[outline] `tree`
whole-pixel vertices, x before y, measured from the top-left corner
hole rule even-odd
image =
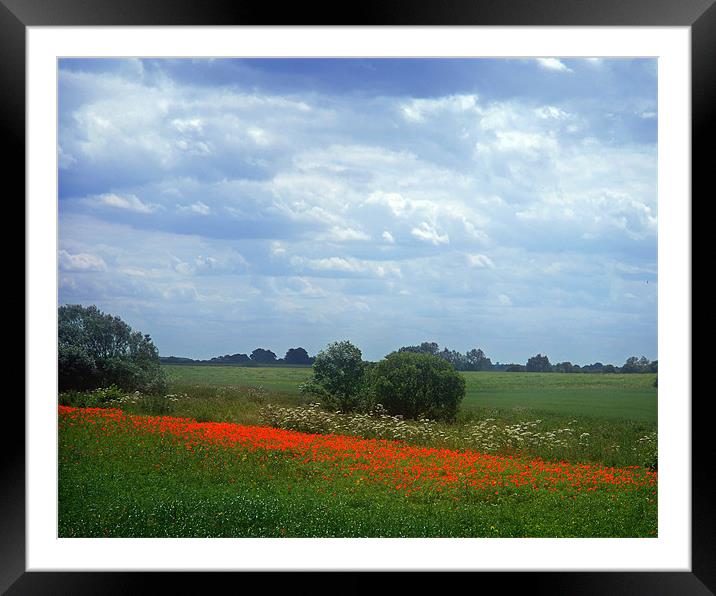
[[[639,358],[632,356],[627,359],[620,372],[630,374],[651,372],[651,363],[644,355]]]
[[[425,417],[438,420],[453,420],[456,416],[459,405],[465,394],[465,380],[448,361],[441,357],[423,353],[405,352],[393,352],[375,366],[372,383],[373,395],[376,402],[382,404],[388,412],[394,415],[400,414],[408,418]]]
[[[575,365],[568,361],[557,363],[552,367],[553,372],[570,373],[574,371]]]
[[[337,406],[345,413],[356,409],[359,405],[361,393],[364,388],[364,376],[366,365],[363,361],[361,351],[349,341],[338,341],[330,344],[316,355],[313,365],[313,381],[334,400]]]
[[[312,360],[305,349],[301,347],[296,348],[292,348],[287,351],[284,358],[284,364],[311,364]]]
[[[276,362],[277,357],[275,353],[270,350],[260,348],[256,348],[258,349],[253,350],[249,358],[254,362],[258,364],[271,364]]]
[[[540,354],[529,358],[524,369],[528,372],[551,372],[551,366],[548,357]]]
[[[483,350],[478,348],[479,349],[473,349],[467,352],[466,357],[467,366],[468,370],[481,371],[490,370],[492,367],[491,359],[487,358]]]
[[[150,394],[166,391],[166,378],[160,364],[158,352],[149,335],[136,331],[118,317],[101,312],[96,306],[64,305],[58,308],[58,384],[61,391],[70,389],[85,390],[114,385],[126,391],[143,391]]]
[[[227,355],[211,358],[210,362],[221,364],[243,364],[251,361],[248,355],[241,353],[237,353],[235,354]]]
[[[467,361],[465,356],[459,352],[454,350],[450,350],[447,348],[437,354],[440,357],[444,359],[450,363],[456,370],[465,370],[467,367]]]
[[[423,342],[417,346],[408,346],[402,347],[397,351],[402,352],[425,353],[429,354],[437,355],[439,350],[439,345],[435,342]]]

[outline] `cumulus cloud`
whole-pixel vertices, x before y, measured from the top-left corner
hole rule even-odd
[[[129,211],[137,213],[148,214],[153,213],[161,207],[157,204],[145,203],[136,196],[132,194],[121,195],[113,193],[105,193],[98,196],[89,198],[88,202],[93,205],[100,206],[105,206]]]
[[[197,214],[202,215],[209,215],[211,212],[211,208],[207,205],[200,201],[198,201],[189,205],[178,205],[178,210],[182,212],[188,212]]]
[[[365,75],[319,79],[311,69],[290,78],[272,72],[267,61],[117,61],[113,67],[86,69],[61,61],[59,167],[62,300],[99,300],[152,314],[171,346],[190,346],[175,329],[192,327],[197,337],[225,337],[229,322],[240,322],[248,337],[280,336],[290,330],[329,339],[337,327],[367,338],[372,331],[376,357],[387,320],[396,325],[395,337],[412,343],[415,328],[444,332],[450,347],[458,348],[466,323],[450,328],[452,317],[489,330],[491,325],[476,314],[516,304],[537,321],[548,309],[589,308],[592,319],[602,308],[610,325],[645,304],[639,330],[655,319],[655,281],[646,288],[629,286],[630,270],[655,271],[657,220],[656,165],[656,70],[638,61],[541,60],[459,61],[438,69],[440,77],[407,81],[410,69],[380,61],[375,68],[394,68],[389,84]],[[571,87],[573,70],[587,76],[577,93]],[[527,315],[521,324],[516,317],[507,333],[518,338]],[[605,259],[616,259],[623,267],[596,267]],[[226,345],[225,352],[250,348]],[[404,296],[414,297],[406,310]]]
[[[493,261],[486,255],[482,254],[468,254],[467,257],[470,267],[480,268],[484,268],[493,269],[494,265]]]
[[[552,71],[561,72],[574,72],[569,68],[559,59],[549,57],[551,58],[538,58],[537,61],[539,66],[544,69]]]
[[[106,271],[108,267],[102,258],[92,254],[84,253],[71,254],[65,250],[60,250],[58,254],[60,269],[66,271]]]
[[[365,241],[370,240],[371,236],[365,232],[348,227],[344,228],[333,226],[328,232],[318,236],[319,239],[337,242],[358,241]]]
[[[432,225],[426,222],[422,222],[419,226],[411,229],[411,234],[420,240],[436,245],[449,243],[449,236],[445,233],[441,233]]]

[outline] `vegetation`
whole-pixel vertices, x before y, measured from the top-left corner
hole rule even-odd
[[[128,417],[109,410],[59,410],[59,537],[624,537],[653,537],[657,535],[657,502],[656,475],[648,470],[550,463],[537,459],[496,458],[471,452],[414,448],[401,443],[363,441],[337,436],[301,435],[273,429],[197,423],[179,419]]]
[[[344,412],[348,412],[365,407],[366,375],[366,365],[363,361],[361,351],[348,341],[330,343],[326,349],[318,353],[313,364],[313,376],[303,388],[304,393],[316,395],[328,407],[337,407]]]
[[[65,305],[58,308],[58,366],[60,390],[89,390],[114,385],[127,391],[139,390],[150,394],[166,391],[166,378],[160,365],[158,353],[149,335],[134,330],[118,317],[103,313],[95,306]]]
[[[390,414],[403,416],[410,419],[425,418],[437,420],[455,420],[459,405],[465,394],[465,380],[447,360],[427,353],[394,352],[377,364],[372,376],[372,391],[376,403],[382,405]]]
[[[619,375],[612,365],[591,364],[592,374],[570,362],[552,363],[540,353],[521,365],[493,364],[479,348],[462,355],[429,342],[402,348],[376,363],[364,362],[361,351],[349,341],[333,342],[312,359],[303,348],[291,348],[281,360],[268,348],[211,359],[216,366],[197,366],[177,357],[162,367],[151,338],[93,307],[69,306],[60,308],[60,536],[642,536],[656,536],[658,443],[656,427],[657,363],[630,357]]]

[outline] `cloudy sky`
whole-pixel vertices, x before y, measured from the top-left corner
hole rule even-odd
[[[653,60],[545,59],[359,59],[149,60],[63,59],[59,66],[59,303],[95,304],[152,336],[161,354],[203,358],[265,347],[282,356],[288,348],[302,346],[313,354],[334,340],[349,339],[362,349],[365,358],[376,359],[401,346],[429,340],[462,352],[480,346],[493,361],[520,362],[539,352],[556,361],[621,363],[632,354],[657,359],[657,63]]]

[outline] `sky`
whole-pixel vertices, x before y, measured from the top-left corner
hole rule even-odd
[[[622,364],[631,355],[657,359],[657,60],[533,58],[521,59],[61,59],[59,65],[58,195],[59,199],[59,304],[94,304],[152,337],[161,355],[205,358],[266,347],[282,357],[289,348],[301,346],[313,355],[333,341],[349,339],[372,361],[400,347],[428,340],[461,352],[480,347],[492,361],[522,363],[539,352],[555,362]]]

